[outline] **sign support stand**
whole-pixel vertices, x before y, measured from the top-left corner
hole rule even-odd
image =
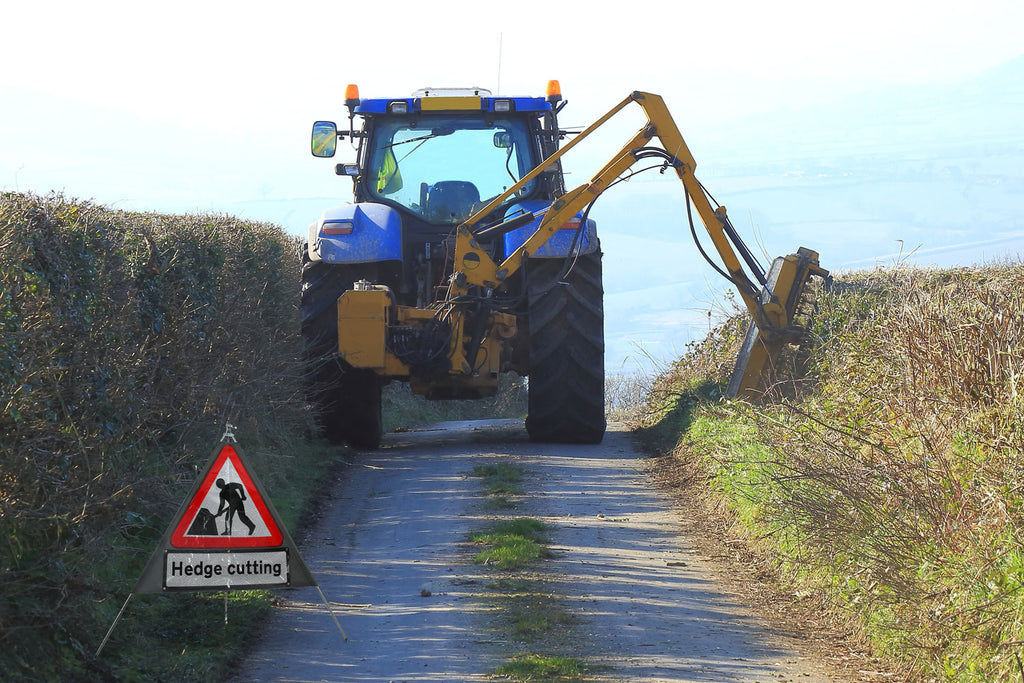
[[[117,615],[114,621],[108,630],[104,638],[96,651],[95,656],[98,657],[111,636],[113,631],[120,620],[129,602],[134,595],[134,593],[129,593],[129,594]]]
[[[341,626],[331,606],[318,585],[315,586],[323,602],[335,623],[345,642],[348,642],[348,638]]]
[[[137,593],[161,593],[177,591],[230,590],[311,586],[315,587],[344,640],[348,639],[330,604],[301,557],[294,542],[281,522],[270,500],[244,461],[233,432],[234,426],[226,423],[225,431],[203,474],[197,481],[117,615],[96,652],[98,658],[124,613],[130,600]],[[228,623],[228,600],[225,594],[224,623]]]

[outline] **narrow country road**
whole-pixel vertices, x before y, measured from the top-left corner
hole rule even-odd
[[[755,616],[720,587],[678,531],[678,515],[644,478],[641,455],[634,451],[627,434],[613,426],[600,446],[572,446],[529,443],[521,420],[448,423],[420,431],[387,435],[380,451],[356,455],[322,508],[320,522],[296,542],[349,638],[345,643],[314,588],[281,591],[282,605],[268,622],[261,638],[233,681],[483,681],[516,650],[493,626],[496,615],[485,588],[497,571],[473,564],[469,533],[483,528],[494,514],[487,512],[480,479],[470,476],[474,466],[511,461],[524,469],[525,502],[513,514],[538,518],[549,524],[553,557],[539,567],[549,587],[576,618],[568,627],[574,656],[601,667],[593,681],[838,681],[823,665],[788,647]]]

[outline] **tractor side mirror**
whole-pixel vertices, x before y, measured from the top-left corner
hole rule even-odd
[[[511,149],[513,146],[512,135],[508,132],[496,132],[494,135],[494,147],[502,149]]]
[[[332,157],[336,154],[338,131],[335,122],[323,121],[318,121],[313,124],[311,139],[311,149],[313,156],[324,158]]]

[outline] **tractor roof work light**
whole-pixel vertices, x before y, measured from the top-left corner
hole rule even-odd
[[[512,104],[511,100],[505,99],[496,99],[493,103],[493,108],[495,112],[503,113],[512,111]]]
[[[546,93],[548,102],[554,104],[562,100],[560,84],[558,80],[548,80]]]
[[[355,84],[347,84],[345,91],[345,105],[351,110],[360,103],[360,99],[358,86]]]

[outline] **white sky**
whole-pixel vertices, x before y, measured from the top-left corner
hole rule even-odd
[[[63,194],[119,208],[171,212],[208,211],[231,213],[245,202],[278,201],[277,212],[297,199],[349,198],[348,187],[330,172],[330,163],[309,156],[309,126],[314,119],[344,120],[344,84],[357,82],[364,97],[403,95],[424,86],[482,86],[509,95],[542,95],[548,79],[558,79],[568,102],[562,125],[586,126],[634,89],[662,94],[700,163],[710,165],[717,151],[708,139],[728,139],[730,120],[839,100],[874,87],[955,81],[1023,54],[1024,0],[861,0],[841,3],[816,0],[651,0],[641,3],[608,3],[602,10],[592,1],[521,3],[292,0],[280,3],[181,0],[177,2],[18,0],[0,13],[0,189]],[[587,149],[601,163],[637,128],[627,121],[605,144],[599,136]],[[318,200],[296,208],[291,230],[298,232],[324,205]]]
[[[649,1],[630,9],[596,10],[594,2],[556,2],[532,12],[522,4],[467,2],[407,2],[371,3],[294,0],[284,4],[211,0],[174,2],[35,0],[8,4],[3,13],[4,37],[0,44],[0,85],[14,85],[195,128],[280,125],[293,115],[338,109],[345,82],[360,83],[364,96],[387,96],[429,85],[477,85],[497,89],[500,62],[501,90],[507,94],[540,94],[548,78],[559,78],[568,97],[599,113],[633,89],[654,91],[718,117],[755,88],[767,104],[812,99],[825,92],[882,82],[911,82],[954,77],[1002,62],[1023,52],[1024,3],[1019,0],[860,0],[850,3],[792,0]]]
[[[719,110],[756,85],[766,99],[807,100],[825,91],[880,82],[910,82],[962,75],[1021,54],[1024,4],[1018,0],[929,1],[878,0],[838,3],[805,0],[688,2],[683,0],[617,4],[615,11],[597,10],[595,2],[555,2],[530,12],[524,4],[465,2],[315,2],[261,3],[212,0],[165,3],[34,0],[9,4],[3,13],[4,37],[0,47],[0,85],[16,85],[192,127],[275,124],[293,113],[338,107],[345,82],[360,83],[364,96],[385,96],[429,85],[477,85],[496,89],[501,45],[501,89],[507,94],[539,94],[549,78],[558,78],[574,101],[593,102],[597,113],[633,89],[684,95],[701,109]]]
[[[930,1],[880,0],[834,3],[817,0],[720,0],[704,2],[654,0],[612,11],[595,9],[597,3],[572,0],[528,10],[528,5],[456,1],[367,3],[302,0],[269,4],[216,0],[174,2],[32,0],[12,3],[1,13],[0,63],[0,189],[51,191],[131,208],[215,210],[218,196],[233,201],[264,197],[315,196],[337,190],[337,181],[306,153],[309,124],[316,118],[343,119],[342,95],[346,82],[358,83],[365,98],[407,94],[423,86],[478,85],[512,95],[542,94],[548,79],[559,79],[570,105],[562,124],[586,125],[635,88],[663,94],[688,139],[706,125],[721,129],[725,121],[762,110],[810,104],[875,85],[952,79],[1005,61],[1024,51],[1018,32],[1024,24],[1024,2],[1017,0]],[[590,147],[599,157],[606,149],[596,142]],[[37,93],[60,99],[35,101]]]

